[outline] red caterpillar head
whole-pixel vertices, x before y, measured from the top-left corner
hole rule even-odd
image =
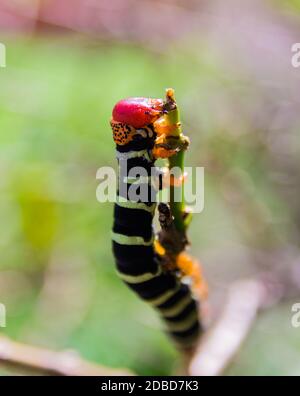
[[[144,127],[152,123],[162,116],[163,112],[163,101],[160,99],[155,99],[139,97],[131,98],[124,99],[120,101],[114,106],[112,114],[113,121],[129,125],[137,129]]]

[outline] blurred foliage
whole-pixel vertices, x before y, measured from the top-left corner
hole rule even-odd
[[[76,36],[69,38],[33,39],[7,38],[8,67],[0,71],[0,213],[2,224],[0,231],[0,300],[7,305],[7,327],[3,332],[19,340],[58,349],[65,348],[78,350],[85,358],[107,365],[128,367],[141,374],[169,374],[176,364],[177,353],[161,331],[161,325],[155,313],[132,294],[116,277],[110,246],[110,230],[112,222],[112,204],[99,204],[96,200],[96,171],[100,166],[115,165],[114,152],[109,122],[112,107],[119,98],[130,96],[162,96],[166,86],[175,86],[178,99],[182,106],[183,121],[192,140],[189,159],[191,165],[207,166],[206,183],[206,207],[203,214],[195,215],[191,230],[194,253],[201,257],[203,251],[220,250],[220,259],[210,266],[208,252],[205,263],[206,270],[216,275],[210,288],[223,289],[227,278],[236,278],[250,270],[251,256],[243,261],[241,267],[231,266],[230,257],[224,259],[226,250],[232,250],[234,244],[273,246],[289,238],[290,214],[282,199],[274,193],[265,169],[264,145],[254,136],[250,135],[252,125],[242,122],[243,115],[232,114],[227,126],[223,127],[211,109],[211,92],[230,88],[233,98],[247,92],[249,102],[257,94],[254,88],[240,84],[239,76],[227,69],[218,57],[203,45],[201,58],[191,44],[179,42],[164,53],[152,53],[133,45],[101,45],[96,42],[87,42]],[[295,329],[284,329],[294,344],[290,364],[287,349],[285,362],[280,361],[280,352],[276,351],[277,363],[270,364],[271,342],[278,346],[277,339],[290,308],[286,306],[262,319],[229,374],[279,373],[284,367],[286,373],[293,371],[295,349],[300,350]],[[224,197],[235,204],[236,216],[246,213],[241,224],[237,224],[235,215],[229,210]],[[239,205],[246,200],[254,202],[254,209]],[[223,98],[212,106],[222,106],[228,98]],[[226,134],[228,125],[235,126]]]
[[[277,7],[282,7],[290,10],[291,11],[299,11],[300,9],[300,1],[298,0],[288,0],[280,1],[276,0],[275,2]]]

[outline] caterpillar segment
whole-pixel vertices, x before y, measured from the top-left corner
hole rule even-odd
[[[158,173],[156,183],[151,178],[156,158],[153,153],[157,136],[153,123],[163,114],[162,101],[156,100],[137,100],[140,98],[127,99],[123,109],[121,100],[114,109],[111,124],[116,145],[116,155],[119,167],[119,182],[116,201],[114,209],[114,220],[112,232],[112,244],[118,275],[128,287],[134,291],[142,299],[158,311],[163,321],[166,331],[173,339],[179,348],[188,349],[194,345],[201,331],[201,326],[198,316],[198,303],[191,290],[174,271],[171,271],[163,265],[163,257],[154,248],[155,236],[152,223],[156,207],[156,195],[163,183],[163,175]],[[135,187],[148,192],[146,201],[132,199],[129,192],[133,182]],[[143,177],[132,182],[130,176],[131,170],[136,167],[143,168]],[[135,118],[138,113],[138,124]],[[142,121],[148,123],[142,126]]]

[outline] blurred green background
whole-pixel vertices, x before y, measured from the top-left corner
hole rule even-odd
[[[202,1],[198,22],[209,21],[202,32],[184,29],[171,38],[164,38],[165,19],[161,19],[156,31],[157,41],[126,28],[121,38],[112,32],[87,34],[84,29],[64,32],[41,19],[31,30],[4,26],[0,40],[7,47],[7,67],[0,70],[0,301],[7,307],[7,327],[0,331],[16,340],[53,349],[73,349],[89,360],[113,367],[128,367],[140,374],[159,375],[170,374],[177,367],[178,353],[161,330],[161,325],[155,313],[131,293],[115,275],[110,238],[113,204],[99,204],[96,199],[96,170],[102,166],[115,166],[114,149],[109,122],[113,105],[121,98],[129,96],[163,97],[165,87],[174,87],[181,110],[185,133],[191,137],[192,142],[186,165],[205,166],[205,210],[195,215],[190,230],[193,254],[201,260],[210,286],[212,306],[218,309],[231,282],[244,277],[252,276],[273,266],[283,266],[298,259],[300,211],[299,198],[299,88],[300,70],[292,69],[290,48],[300,30],[296,26],[298,1],[289,4],[274,2],[246,2],[242,8],[235,2],[236,12],[244,17],[238,28],[242,35],[227,30],[232,21],[220,3],[209,16]],[[228,375],[268,374],[273,375],[287,374],[299,375],[300,332],[290,324],[292,299],[272,308],[260,316],[249,338],[229,370]],[[19,373],[1,366],[1,374]],[[261,16],[253,22],[249,16]]]

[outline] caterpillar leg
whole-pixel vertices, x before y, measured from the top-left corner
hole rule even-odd
[[[178,255],[176,262],[176,266],[182,275],[182,277],[186,277],[190,278],[191,282],[191,287],[195,295],[202,301],[207,299],[208,295],[208,286],[206,281],[202,273],[201,265],[197,260],[186,253],[183,252]]]

